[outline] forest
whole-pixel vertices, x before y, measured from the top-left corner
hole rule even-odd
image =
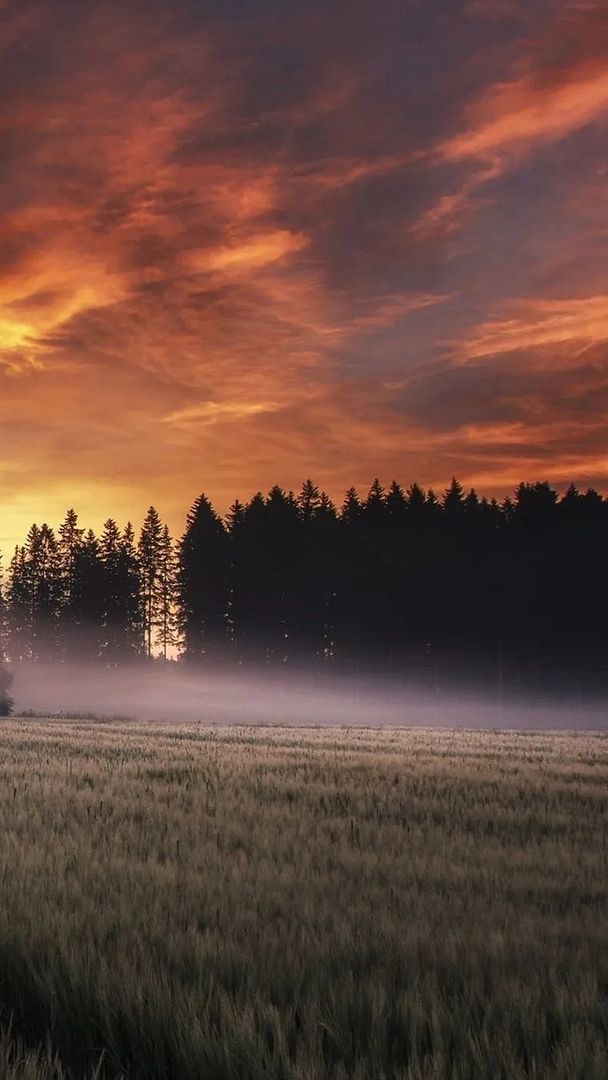
[[[437,681],[474,668],[480,677],[523,680],[552,672],[557,687],[570,680],[591,690],[604,690],[607,681],[608,539],[608,499],[592,489],[582,492],[572,485],[562,496],[546,482],[522,483],[503,502],[481,498],[454,479],[440,497],[414,483],[407,490],[395,481],[385,488],[375,479],[365,497],[349,488],[339,508],[309,479],[297,495],[275,487],[243,504],[237,500],[223,519],[203,493],[190,508],[183,537],[176,542],[152,505],[139,532],[108,519],[100,535],[82,527],[73,508],[56,531],[47,524],[33,524],[23,545],[17,547],[0,580],[0,652],[9,662],[87,660],[113,665],[153,658],[193,664],[284,664],[406,672]]]

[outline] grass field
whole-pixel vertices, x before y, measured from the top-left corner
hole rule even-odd
[[[59,1077],[125,1077],[142,1080],[303,1080],[541,1078],[606,1080],[608,1070],[608,738],[596,735],[326,729],[222,728],[14,719],[0,726],[0,1042],[0,1076],[12,1080],[55,1080]]]

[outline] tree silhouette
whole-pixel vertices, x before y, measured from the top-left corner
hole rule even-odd
[[[107,519],[100,540],[100,558],[103,569],[102,599],[104,639],[102,645],[102,655],[107,662],[115,664],[138,655],[143,649],[143,640],[138,565],[132,526],[128,523],[122,534],[114,519]]]
[[[168,528],[165,524],[161,530],[158,552],[156,577],[155,578],[152,610],[156,626],[155,644],[166,662],[169,652],[174,652],[179,644],[179,631],[177,615],[177,555]]]
[[[61,575],[58,545],[53,531],[46,523],[39,527],[35,523],[30,529],[24,546],[17,548],[9,568],[8,603],[8,620],[11,638],[10,651],[14,659],[49,660],[58,654],[58,625],[61,601]]]
[[[9,580],[6,592],[7,602],[8,651],[11,660],[18,661],[32,659],[32,603],[30,577],[24,545],[16,547],[9,568]]]
[[[158,576],[159,578],[163,527],[156,509],[150,506],[141,529],[137,549],[144,641],[144,648],[147,655],[151,657],[158,612]]]
[[[78,652],[82,627],[79,609],[79,584],[77,580],[77,570],[79,563],[79,556],[83,543],[84,530],[78,526],[78,517],[73,508],[67,511],[66,516],[58,531],[58,551],[60,594],[59,625],[60,647],[65,654],[70,655]]]
[[[79,659],[98,660],[107,650],[107,639],[105,635],[107,615],[106,568],[102,562],[100,544],[92,530],[87,530],[80,545],[76,549],[74,561],[71,609],[75,637],[69,650],[69,655]]]
[[[228,640],[228,625],[230,552],[227,529],[203,493],[194,503],[187,517],[185,532],[179,544],[178,564],[178,625],[183,636],[184,657],[190,661],[224,656]]]

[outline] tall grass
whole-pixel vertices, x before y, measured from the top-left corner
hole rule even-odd
[[[3,1038],[11,1069],[0,1075],[35,1080],[90,1076],[136,1080],[307,1080],[518,1078],[604,1080],[608,1075],[608,740],[598,735],[220,728],[10,719],[0,728],[0,1002],[14,1029]]]

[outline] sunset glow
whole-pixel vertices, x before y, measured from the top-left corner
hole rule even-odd
[[[108,516],[139,522],[152,500],[177,534],[189,503],[204,489],[220,510],[276,483],[295,489],[309,475],[339,501],[350,483],[366,490],[373,476],[442,487],[454,476],[500,498],[523,478],[608,487],[608,10],[603,0],[492,0],[405,0],[310,2],[120,0],[0,0],[0,546],[6,554],[35,519],[57,523],[71,504],[95,528]]]

